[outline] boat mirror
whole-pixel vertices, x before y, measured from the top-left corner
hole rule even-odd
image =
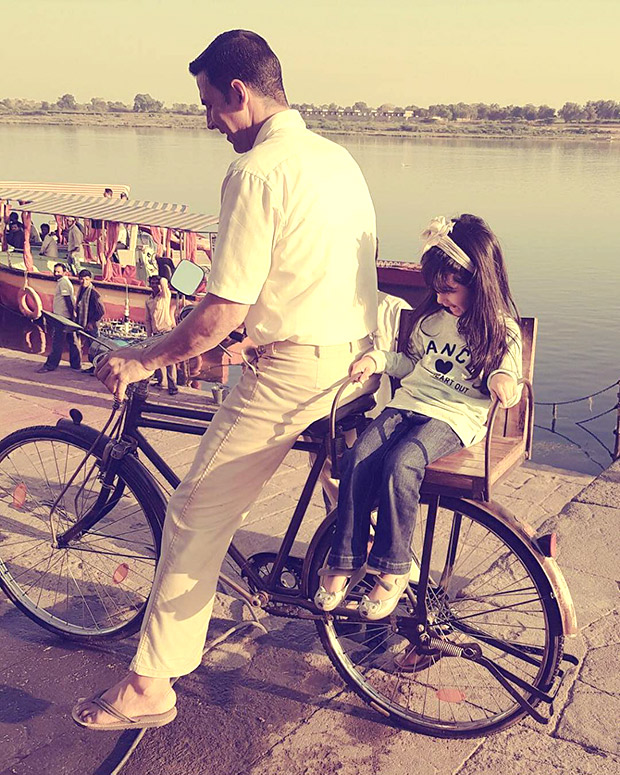
[[[44,310],[42,313],[45,318],[54,322],[68,329],[75,331],[82,331],[82,326],[75,322],[70,319],[56,313],[50,312]]]
[[[170,285],[178,292],[184,295],[192,295],[204,280],[205,273],[201,267],[191,261],[183,259],[177,266],[170,280]]]

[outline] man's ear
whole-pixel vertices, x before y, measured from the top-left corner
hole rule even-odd
[[[247,104],[249,97],[249,91],[247,85],[242,81],[238,79],[233,79],[230,84],[232,101],[241,108]]]

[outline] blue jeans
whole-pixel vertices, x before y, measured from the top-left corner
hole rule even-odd
[[[427,465],[441,457],[461,448],[461,440],[447,423],[410,411],[388,407],[368,426],[345,457],[339,491],[336,530],[327,563],[329,567],[353,571],[367,562],[369,568],[383,572],[401,574],[408,571],[412,559],[411,544],[419,499],[419,492]],[[367,551],[369,537],[371,512],[378,500],[377,524],[373,544],[369,555]]]

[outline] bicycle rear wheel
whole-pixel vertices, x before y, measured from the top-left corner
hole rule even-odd
[[[38,426],[17,431],[0,442],[0,586],[17,607],[38,624],[55,633],[78,640],[95,640],[129,636],[139,628],[154,577],[165,509],[162,497],[150,481],[148,473],[137,459],[129,455],[124,458],[104,506],[99,508],[101,518],[81,536],[62,548],[52,545],[51,522],[60,535],[93,508],[101,491],[102,447],[90,457],[50,517],[51,507],[78,466],[90,444],[79,435],[56,427]]]
[[[430,634],[446,649],[424,654],[418,642],[415,606],[417,583],[411,583],[393,615],[384,620],[361,623],[356,615],[326,617],[316,623],[323,647],[345,682],[371,706],[404,728],[439,737],[464,738],[496,733],[523,717],[527,713],[484,665],[460,656],[450,656],[466,645],[478,650],[495,665],[544,692],[550,687],[557,672],[563,649],[562,625],[547,577],[529,547],[481,504],[445,498],[438,512],[431,562],[427,605]],[[330,531],[318,545],[311,565],[311,578],[318,587],[317,571],[324,564],[331,541]],[[425,511],[417,523],[413,543],[414,557],[420,558],[426,520]],[[370,575],[350,594],[348,605],[354,610],[356,600],[374,584]],[[538,704],[532,692],[514,685],[520,695],[534,705]],[[410,666],[406,672],[397,662],[404,659]]]

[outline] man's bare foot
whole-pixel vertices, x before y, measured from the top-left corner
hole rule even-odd
[[[132,719],[140,716],[161,714],[170,710],[176,703],[176,694],[171,686],[169,678],[153,678],[142,676],[130,671],[122,680],[101,694],[102,698],[120,712]],[[77,714],[83,722],[106,725],[119,722],[116,718],[86,699],[76,707]]]

